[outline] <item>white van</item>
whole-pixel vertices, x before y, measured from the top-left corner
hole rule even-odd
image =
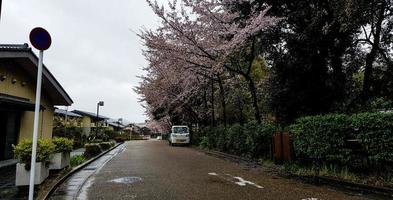
[[[189,144],[190,142],[190,134],[188,126],[184,126],[181,125],[177,126],[172,126],[171,133],[169,137],[169,143],[170,145],[179,144]]]

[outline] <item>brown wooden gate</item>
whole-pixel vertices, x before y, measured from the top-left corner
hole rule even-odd
[[[275,162],[278,163],[289,162],[293,160],[293,154],[292,147],[290,139],[289,133],[277,133],[273,135],[273,157]]]

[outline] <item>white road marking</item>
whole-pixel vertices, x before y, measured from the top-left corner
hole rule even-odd
[[[256,187],[260,189],[263,189],[263,187],[254,183],[250,181],[245,180],[241,177],[233,177],[233,178],[238,180],[238,181],[234,183],[240,186],[246,186],[248,184]]]
[[[241,177],[236,177],[229,174],[221,175],[218,174],[214,172],[211,172],[207,174],[211,176],[216,176],[227,181],[234,183],[237,185],[242,186],[242,187],[247,185],[247,184],[255,187],[259,189],[261,189],[265,188],[252,182],[244,179]]]
[[[304,200],[320,200],[317,198],[304,198],[306,199],[301,199]]]

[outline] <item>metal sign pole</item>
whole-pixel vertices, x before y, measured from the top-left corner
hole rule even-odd
[[[30,173],[29,196],[29,200],[33,200],[34,196],[34,192],[35,172],[36,155],[37,149],[38,133],[39,117],[40,108],[41,92],[42,78],[43,58],[43,50],[40,50],[39,55],[39,60],[37,78],[36,92],[35,109],[34,118],[33,139],[32,149],[31,166]]]

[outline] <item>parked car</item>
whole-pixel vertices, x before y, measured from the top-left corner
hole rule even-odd
[[[190,142],[190,134],[188,126],[180,125],[176,126],[172,126],[171,132],[168,139],[169,139],[169,144],[173,146],[173,145],[178,144],[184,144],[188,145]]]

